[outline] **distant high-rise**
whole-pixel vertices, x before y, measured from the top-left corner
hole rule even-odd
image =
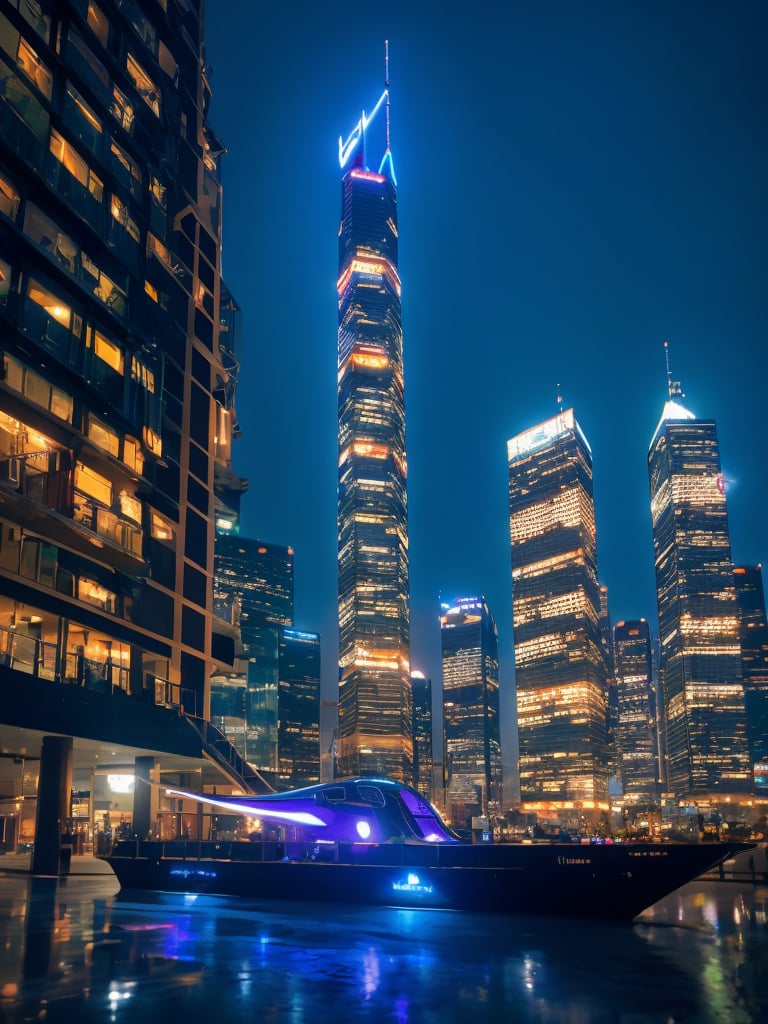
[[[431,799],[432,790],[433,754],[432,682],[422,672],[414,670],[411,674],[413,717],[413,785],[421,793]]]
[[[264,771],[276,772],[278,768],[279,627],[292,625],[294,609],[294,553],[292,548],[243,537],[238,534],[217,533],[214,560],[214,612],[238,631],[240,640],[233,673],[217,671],[211,685],[211,719],[221,727],[251,765]],[[242,719],[235,714],[238,707],[242,709]]]
[[[412,779],[412,721],[409,640],[409,581],[404,390],[397,219],[397,186],[389,140],[389,90],[386,86],[371,115],[364,114],[346,142],[340,141],[340,164],[343,171],[341,221],[339,231],[338,323],[338,513],[339,717],[338,766],[340,774],[384,773],[408,782]],[[369,165],[374,116],[383,106],[386,116],[383,155],[373,170]]]
[[[645,619],[635,621],[619,622],[614,629],[614,647],[617,702],[617,749],[619,753],[619,769],[625,804],[659,805],[659,796],[656,727],[656,698],[653,682],[650,629]]]
[[[320,781],[320,638],[317,633],[304,632],[288,627],[280,627],[279,634],[278,665],[279,669],[278,722],[278,780],[280,788],[291,788],[315,784]]]
[[[752,764],[768,765],[768,627],[761,564],[749,566],[738,566],[733,568],[736,596],[739,616],[742,665],[749,750]],[[763,768],[758,773],[762,779],[768,769]]]
[[[499,677],[498,634],[496,624],[484,597],[459,598],[441,614],[444,732],[448,782],[446,800],[448,815],[456,824],[473,816],[499,809],[501,800],[502,770],[499,724]]]
[[[660,661],[666,720],[669,785],[677,796],[738,793],[746,790],[749,773],[737,606],[734,588],[724,479],[721,469],[716,426],[712,420],[699,420],[681,404],[682,389],[669,377],[669,395],[650,445],[648,460],[660,638]]]
[[[518,719],[520,783],[523,805],[559,818],[577,817],[580,810],[595,812],[608,809],[608,774],[606,758],[606,661],[601,647],[600,610],[591,451],[571,408],[508,441],[510,530],[513,586],[514,643]]]

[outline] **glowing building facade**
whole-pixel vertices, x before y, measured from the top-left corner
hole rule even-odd
[[[444,610],[440,618],[443,682],[444,756],[447,769],[446,807],[451,820],[457,824],[468,823],[471,817],[498,810],[501,803],[502,770],[499,723],[499,677],[498,634],[496,624],[484,597],[460,598]]]
[[[618,623],[613,632],[613,642],[617,704],[616,723],[616,745],[619,770],[625,805],[658,805],[660,797],[658,760],[656,697],[653,678],[650,631],[647,621],[643,619]]]
[[[591,451],[571,409],[512,438],[508,443],[510,528],[513,587],[514,646],[518,720],[521,799],[527,808],[565,819],[584,811],[591,813],[607,809],[608,777],[606,750],[606,662],[601,643],[600,610]]]
[[[669,785],[677,796],[725,795],[744,791],[748,784],[748,759],[737,602],[735,596],[724,482],[715,422],[697,419],[679,402],[683,395],[677,382],[670,381],[669,397],[650,445],[648,461],[660,639],[660,666],[665,709]]]
[[[739,620],[742,673],[745,692],[745,704],[749,752],[756,780],[760,778],[759,789],[766,790],[768,782],[765,777],[768,772],[768,627],[761,564],[747,566],[736,566],[733,570]]]
[[[398,248],[396,179],[389,144],[389,94],[386,88],[370,116],[364,115],[346,142],[340,141],[342,211],[339,232],[338,321],[338,518],[339,716],[338,766],[340,774],[384,773],[410,783],[412,776],[412,717],[409,654],[409,584],[404,387]],[[384,105],[387,115],[384,155],[375,171],[367,165],[374,115]]]

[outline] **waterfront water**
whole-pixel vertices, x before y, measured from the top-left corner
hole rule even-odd
[[[452,912],[278,903],[158,894],[119,894],[115,877],[72,875],[60,880],[0,874],[0,1023],[15,1024],[33,1020],[120,1024],[170,1022],[316,1024],[362,1021],[443,1024],[447,1022],[513,1022],[554,1024],[763,1024],[768,1020],[768,887],[712,881],[691,883],[629,924]]]

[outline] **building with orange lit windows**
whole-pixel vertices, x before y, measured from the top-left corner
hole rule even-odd
[[[446,809],[450,820],[454,825],[470,827],[472,817],[498,812],[501,806],[502,769],[499,722],[499,676],[498,633],[495,621],[484,598],[479,596],[458,599],[443,609],[440,617],[443,689],[444,751],[447,778]]]
[[[104,753],[131,776],[169,769],[249,786],[224,738],[209,728],[209,679],[214,663],[232,664],[233,638],[215,630],[211,604],[216,476],[227,468],[234,428],[236,306],[221,279],[222,144],[211,127],[202,2],[98,1],[0,2],[0,657],[0,826],[6,844],[34,840],[34,874],[58,870],[59,820],[78,817],[78,836],[91,845],[105,817],[96,811],[97,794],[105,792]],[[157,788],[136,786],[132,827],[143,836],[164,811]]]
[[[683,396],[679,383],[669,379],[669,396],[650,444],[648,463],[659,622],[660,666],[666,725],[669,786],[676,796],[701,802],[723,800],[733,794],[744,793],[750,784],[738,612],[734,586],[724,478],[722,472],[715,422],[698,419],[680,403]]]
[[[601,647],[600,610],[591,451],[571,409],[512,438],[508,443],[510,529],[513,590],[514,646],[521,798],[525,809],[564,823],[578,823],[582,816],[594,820],[608,810],[608,769],[606,749],[606,661]]]
[[[340,140],[340,163],[342,171],[338,293],[338,525],[339,689],[338,771],[342,774],[382,773],[410,783],[412,776],[412,706],[409,645],[409,576],[406,479],[407,475],[400,286],[398,271],[397,184],[389,141],[389,90],[385,88],[371,115],[364,114],[346,141]],[[380,159],[371,167],[375,116],[383,108],[386,117]]]

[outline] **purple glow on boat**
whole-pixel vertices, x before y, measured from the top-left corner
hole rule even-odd
[[[272,806],[266,807],[261,803],[251,803],[236,799],[221,799],[204,794],[172,789],[166,789],[166,794],[208,804],[261,819],[270,819],[288,823],[326,827],[327,823],[317,816],[309,812],[290,810],[284,804],[274,801]]]

